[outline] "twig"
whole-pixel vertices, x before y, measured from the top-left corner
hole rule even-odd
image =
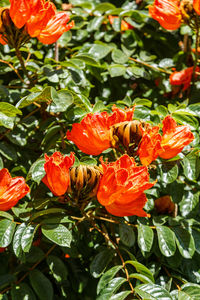
[[[29,274],[32,270],[33,270],[51,253],[57,245],[55,243],[46,253],[44,256],[45,257],[43,257],[30,268],[19,280],[15,282],[15,285],[17,285],[23,281]],[[8,291],[13,287],[9,286],[9,287],[5,289],[0,293],[2,294],[6,293]]]
[[[16,45],[15,49],[17,57],[21,65],[23,71],[26,76],[29,80],[29,84],[27,84],[31,87],[34,85],[32,79],[27,70],[22,56],[21,53],[21,52],[17,46]]]
[[[25,83],[23,79],[19,73],[17,69],[15,69],[13,65],[10,63],[1,59],[0,58],[0,62],[7,64],[16,74],[20,80],[21,82]]]
[[[142,61],[135,59],[131,57],[129,57],[129,59],[139,64],[141,64],[149,68],[151,68],[157,71],[171,75],[169,74],[173,73],[171,71],[167,71],[161,68],[156,67]]]

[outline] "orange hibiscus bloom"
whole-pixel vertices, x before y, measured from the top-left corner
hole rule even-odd
[[[121,22],[121,31],[124,31],[135,28],[130,24],[123,20]],[[111,25],[113,24],[114,20],[114,19],[118,19],[120,17],[109,15],[108,18]]]
[[[124,155],[116,161],[112,163],[106,164],[102,161],[101,162],[104,172],[99,185],[97,194],[97,198],[100,203],[104,206],[108,212],[114,215],[119,216],[127,216],[136,215],[142,217],[148,216],[146,212],[143,209],[147,199],[144,193],[144,191],[152,187],[156,182],[150,183],[149,180],[149,176],[148,172],[147,167],[143,166],[136,166],[135,160],[127,155]]]
[[[55,42],[64,32],[72,28],[73,22],[67,25],[69,18],[68,14],[64,12],[60,12],[56,14],[56,7],[51,1],[47,0],[10,0],[11,4],[9,12],[12,20],[16,27],[20,29],[24,26],[31,37],[36,37],[42,42],[46,44],[50,44]]]
[[[31,15],[31,9],[30,9],[34,2],[37,2],[37,0],[10,0],[10,12],[9,10],[10,16],[11,18],[16,27],[20,29],[21,28],[23,27],[30,17]]]
[[[149,6],[149,12],[152,18],[158,21],[162,27],[168,30],[175,30],[179,28],[181,24],[181,19],[182,19],[180,7],[180,0],[155,0],[153,5]]]
[[[63,33],[71,29],[74,25],[74,21],[73,21],[68,24],[67,24],[69,20],[70,19],[68,14],[64,12],[59,12],[50,19],[46,26],[40,33],[38,37],[38,40],[44,44],[51,44],[57,41]]]
[[[112,111],[113,111],[110,115],[106,112],[96,113],[92,114],[92,113],[87,114],[82,120],[81,123],[76,123],[72,125],[72,130],[67,132],[67,138],[75,143],[78,148],[83,152],[87,154],[95,155],[99,155],[103,151],[111,147],[110,134],[110,129],[112,125],[122,122],[127,121],[131,121],[133,117],[134,108],[129,109],[127,110],[123,110],[113,106]]]
[[[159,133],[159,126],[155,126],[153,127],[149,126],[147,129],[143,129],[141,125],[140,127],[142,131],[142,138],[138,148],[137,155],[139,155],[140,160],[143,165],[148,166],[151,162],[155,160],[162,151],[161,142],[161,136]]]
[[[54,4],[52,2],[44,0],[35,0],[31,7],[31,14],[29,18],[26,23],[26,27],[29,35],[32,37],[37,37],[40,33],[46,26],[49,21],[56,13],[56,8]]]
[[[0,170],[0,210],[5,211],[9,210],[11,208],[16,205],[18,201],[22,198],[28,193],[30,192],[30,190],[29,186],[25,183],[25,179],[22,177],[16,177],[12,178],[8,170],[4,168]]]
[[[183,85],[183,91],[189,88],[192,79],[193,71],[193,67],[189,67],[189,68],[179,71],[176,71],[171,74],[169,80],[171,85]],[[198,68],[197,66],[195,72],[199,72],[200,70],[199,66]],[[195,77],[197,77],[197,74],[195,74]]]
[[[44,184],[48,187],[55,196],[60,196],[65,194],[69,185],[69,168],[73,165],[75,160],[74,155],[72,152],[69,156],[64,157],[60,152],[56,152],[50,157],[45,154],[45,161],[44,167],[46,174],[42,180]]]
[[[163,123],[163,134],[161,142],[161,145],[163,149],[163,153],[159,154],[160,157],[165,159],[169,159],[174,157],[183,150],[183,148],[194,140],[194,136],[190,129],[190,127],[186,125],[180,125],[182,126],[177,125],[174,119],[173,119],[170,115],[165,117],[162,123]]]

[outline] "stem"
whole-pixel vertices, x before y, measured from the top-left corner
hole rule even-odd
[[[51,253],[57,245],[55,243],[46,253],[44,256],[45,257],[43,257],[30,268],[19,280],[15,282],[15,285],[17,285],[23,281],[29,274],[32,270],[33,270]],[[11,286],[7,288],[2,291],[1,290],[1,294],[3,294],[10,290],[13,287]]]
[[[173,73],[171,71],[167,71],[161,68],[156,67],[141,61],[133,58],[131,57],[129,57],[129,59],[139,64],[141,64],[149,68],[151,68],[157,71],[171,75],[169,74]]]
[[[28,72],[25,65],[23,58],[21,54],[21,52],[17,46],[15,48],[17,57],[18,57],[20,63],[23,71],[26,76],[29,80],[29,87],[32,87],[34,84],[32,80],[32,79],[28,73]]]
[[[58,61],[59,61],[59,48],[57,40],[55,43],[55,60]]]

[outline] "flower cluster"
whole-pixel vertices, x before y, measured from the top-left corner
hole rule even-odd
[[[17,30],[22,29],[23,35],[27,35],[31,37],[37,37],[39,41],[45,44],[49,44],[53,43],[65,32],[69,30],[73,27],[73,21],[68,23],[69,19],[69,15],[65,12],[56,12],[56,8],[54,4],[50,1],[44,0],[10,0],[10,9],[4,8],[0,18],[4,21],[3,24],[4,30],[1,30],[0,42],[4,44],[9,42],[11,33],[10,29],[12,24],[13,23]],[[9,25],[9,28],[6,26]]]
[[[148,216],[146,212],[143,209],[147,199],[144,193],[145,190],[151,188],[156,182],[150,183],[147,167],[143,166],[136,166],[135,160],[127,155],[124,155],[114,162],[109,164],[104,163],[102,159],[100,168],[103,172],[100,172],[95,168],[83,166],[70,168],[74,162],[74,154],[65,157],[59,152],[55,152],[51,157],[45,156],[45,162],[44,166],[46,173],[45,177],[41,180],[45,183],[55,196],[62,196],[66,193],[71,194],[75,197],[80,194],[82,190],[86,190],[90,197],[97,196],[98,201],[105,206],[106,210],[110,213],[117,216],[124,216],[135,215],[143,217]],[[74,190],[73,185],[75,185]]]

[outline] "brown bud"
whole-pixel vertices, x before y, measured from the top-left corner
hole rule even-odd
[[[3,25],[5,28],[11,26],[13,23],[10,17],[9,10],[8,8],[4,8],[4,9],[1,14],[1,18]]]
[[[72,167],[70,170],[70,184],[67,192],[71,195],[73,201],[74,199],[77,204],[80,200],[88,199],[93,197],[96,195],[100,178],[102,173],[100,168],[96,166],[80,165],[76,167]]]
[[[111,133],[111,143],[113,147],[117,147],[121,145],[126,149],[129,154],[133,155],[135,151],[136,151],[142,137],[142,128],[145,128],[149,125],[144,122],[138,121],[139,120],[134,120],[132,121],[127,121],[116,124],[112,126]]]
[[[5,28],[3,24],[3,12],[7,9],[4,7],[0,7],[0,33],[3,33],[5,30]]]
[[[155,200],[155,208],[159,214],[171,214],[173,213],[175,209],[175,205],[172,201],[170,196],[168,195],[161,197]]]

